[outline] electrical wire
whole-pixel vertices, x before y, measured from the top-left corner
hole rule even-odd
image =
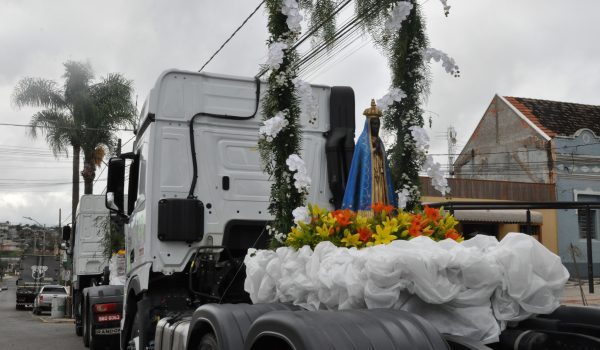
[[[212,60],[230,41],[242,28],[248,21],[258,10],[265,2],[265,0],[262,0],[258,5],[242,23],[235,30],[216,51],[202,66],[197,72],[201,72]]]

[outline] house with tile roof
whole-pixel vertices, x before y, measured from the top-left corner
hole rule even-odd
[[[501,96],[495,95],[472,135],[453,165],[455,178],[540,183],[554,185],[557,201],[600,201],[600,106],[526,98]],[[587,276],[586,259],[586,211],[558,210],[556,217],[558,252],[564,263],[573,275]],[[595,274],[600,271],[600,210],[591,210],[592,254]],[[573,263],[573,249],[577,263]]]

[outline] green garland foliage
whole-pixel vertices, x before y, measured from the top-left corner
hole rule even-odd
[[[386,30],[384,25],[392,8],[401,1],[395,0],[355,0],[355,14],[362,27],[372,35],[374,41],[388,58],[392,77],[391,88],[398,88],[405,92],[407,96],[399,102],[395,102],[383,115],[383,127],[395,134],[396,140],[388,152],[395,189],[409,188],[412,198],[419,198],[419,190],[420,186],[418,172],[424,160],[423,155],[418,152],[410,131],[411,126],[423,126],[423,111],[421,107],[428,93],[429,83],[428,65],[423,59],[423,53],[428,45],[424,22],[421,15],[420,8],[416,0],[407,0],[414,6],[408,17],[403,23],[401,29],[392,33]],[[295,188],[293,176],[285,162],[291,154],[299,154],[301,139],[299,120],[300,113],[293,80],[297,75],[298,52],[290,48],[298,37],[298,33],[290,31],[286,22],[287,16],[281,13],[283,0],[267,0],[269,38],[267,43],[286,42],[289,48],[284,51],[283,61],[279,68],[271,70],[268,80],[269,86],[262,105],[264,120],[272,119],[277,113],[283,112],[288,123],[271,141],[261,137],[259,144],[259,149],[266,173],[270,175],[273,182],[271,190],[269,211],[274,217],[271,234],[287,234],[293,225],[291,212],[296,208],[304,205],[305,193]],[[336,0],[298,0],[299,5],[307,11],[310,17],[310,28],[319,28],[316,34],[331,47],[336,37],[336,8],[344,1]],[[420,203],[409,203],[409,208]],[[274,246],[278,245],[277,240],[272,240]]]
[[[268,0],[266,3],[269,16],[268,21],[268,28],[271,35],[268,40],[268,44],[282,41],[288,43],[288,49],[284,51],[283,61],[279,68],[271,71],[268,80],[268,88],[262,103],[263,120],[267,120],[273,117],[279,112],[283,112],[288,123],[271,142],[261,137],[259,141],[259,149],[265,172],[270,176],[273,182],[271,187],[269,211],[274,218],[271,226],[276,232],[287,234],[293,225],[292,211],[298,207],[304,205],[305,193],[298,191],[294,185],[293,175],[285,164],[290,154],[300,154],[301,133],[299,120],[300,110],[295,91],[293,80],[297,75],[297,68],[294,64],[298,57],[296,51],[289,48],[298,35],[290,31],[286,23],[286,16],[281,13],[282,0]],[[271,239],[272,246],[278,246],[277,240]]]
[[[422,155],[416,149],[414,140],[409,129],[412,126],[424,126],[422,103],[428,94],[430,79],[428,66],[423,57],[423,52],[428,46],[428,40],[425,31],[425,25],[420,12],[420,8],[416,1],[412,0],[414,6],[409,16],[404,22],[400,31],[389,40],[390,47],[388,58],[392,76],[391,88],[399,88],[408,95],[399,102],[395,102],[383,115],[383,127],[395,133],[396,139],[388,153],[393,180],[396,189],[408,188],[411,192],[411,198],[420,198],[419,188],[420,184],[418,172],[424,160]],[[408,203],[409,208],[418,203]]]

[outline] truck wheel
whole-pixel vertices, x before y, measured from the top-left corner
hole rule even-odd
[[[83,330],[83,343],[85,347],[89,347],[90,330],[90,326],[91,322],[88,311],[86,305],[85,301],[84,304],[82,308],[82,313],[81,318],[82,316]]]
[[[104,340],[99,338],[94,335],[95,331],[94,327],[90,327],[90,334],[91,334],[89,342],[89,346],[90,350],[103,350],[105,349],[107,344]]]
[[[82,312],[81,307],[81,297],[77,291],[74,295],[73,299],[74,299],[73,313],[75,320],[75,332],[77,336],[82,336],[83,334],[83,327],[81,313]]]
[[[218,350],[219,348],[215,335],[212,333],[208,333],[204,335],[200,341],[198,348],[198,350]]]
[[[140,313],[136,312],[133,323],[128,344],[128,348],[135,349],[135,345],[134,339],[138,336],[138,343],[141,349],[144,349],[147,345],[147,333],[144,328]]]

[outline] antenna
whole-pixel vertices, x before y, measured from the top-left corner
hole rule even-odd
[[[448,146],[448,163],[449,177],[452,177],[454,174],[454,170],[453,166],[456,147],[457,141],[457,133],[454,127],[453,126],[449,126],[447,130],[447,134],[446,134]]]

